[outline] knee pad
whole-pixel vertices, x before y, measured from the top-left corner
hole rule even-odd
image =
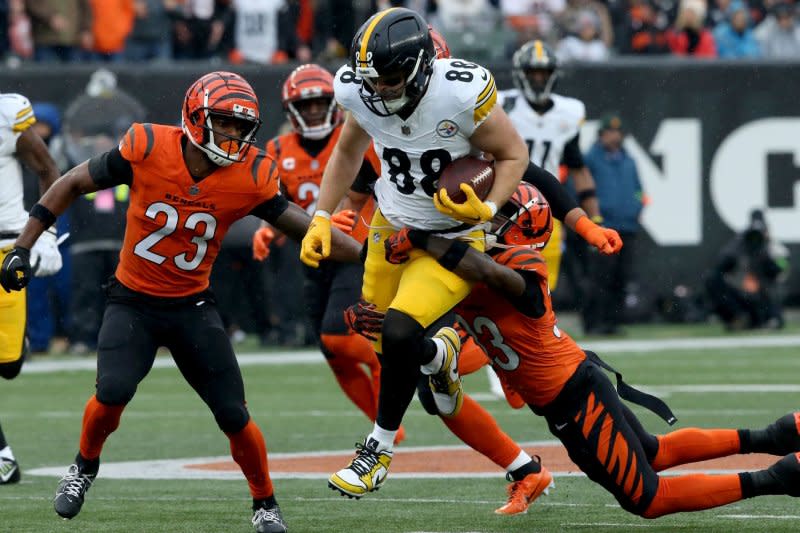
[[[126,405],[131,401],[135,394],[137,389],[137,384],[132,380],[117,376],[103,376],[98,381],[96,388],[96,397],[99,402],[108,405]]]
[[[247,409],[243,404],[235,403],[228,403],[213,409],[213,414],[217,423],[219,428],[226,434],[231,435],[239,432],[246,426],[250,418]]]

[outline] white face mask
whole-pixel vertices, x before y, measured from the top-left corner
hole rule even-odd
[[[409,101],[409,97],[405,93],[405,89],[402,96],[398,98],[391,100],[382,100],[388,112],[392,113],[396,113],[406,105]]]

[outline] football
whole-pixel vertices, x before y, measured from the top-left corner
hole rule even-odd
[[[468,156],[453,161],[445,167],[439,179],[438,189],[445,189],[450,199],[456,203],[462,203],[466,201],[466,195],[460,188],[461,183],[466,183],[470,185],[481,200],[485,200],[493,186],[494,178],[494,163],[478,157]]]

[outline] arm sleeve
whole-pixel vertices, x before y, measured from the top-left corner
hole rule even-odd
[[[573,209],[579,207],[575,199],[571,197],[556,177],[540,167],[530,162],[523,176],[524,181],[536,187],[545,197],[548,201],[554,216],[562,222],[567,213]]]
[[[522,294],[515,296],[508,295],[506,296],[516,309],[525,315],[534,318],[538,318],[544,315],[546,310],[545,305],[545,301],[540,284],[540,274],[535,271],[529,270],[520,270],[514,269],[525,279],[525,288]]]
[[[585,165],[579,143],[579,133],[577,133],[565,146],[562,158],[562,162],[570,169],[576,169],[581,168]]]
[[[118,148],[116,147],[105,153],[90,159],[88,167],[90,175],[95,184],[101,189],[107,189],[121,184],[132,185],[133,179],[133,172],[131,163],[122,156]]]
[[[274,223],[280,215],[284,213],[289,206],[289,203],[285,196],[281,194],[277,194],[270,199],[260,204],[249,213],[270,223]]]

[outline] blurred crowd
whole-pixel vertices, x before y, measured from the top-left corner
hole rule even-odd
[[[27,0],[0,0],[0,54],[13,62],[136,61],[207,60],[272,64],[290,61],[332,61],[344,58],[357,25],[375,11],[398,5],[418,10],[445,36],[454,54],[480,61],[507,59],[520,44],[538,37],[553,46],[562,61],[603,61],[618,55],[666,55],[714,58],[800,58],[800,33],[794,1],[788,0]]]

